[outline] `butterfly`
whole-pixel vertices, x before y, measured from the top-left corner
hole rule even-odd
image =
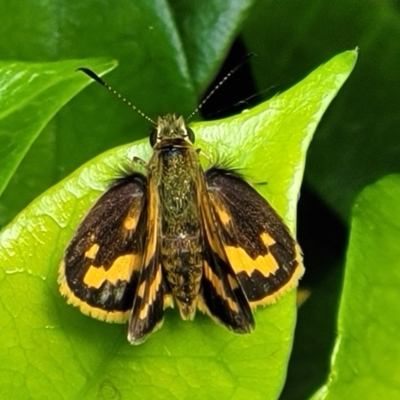
[[[235,171],[217,165],[204,170],[200,163],[198,150],[194,146],[195,135],[180,115],[168,114],[157,118],[149,137],[153,153],[148,163],[134,159],[144,167],[145,172],[131,171],[116,179],[108,189],[98,200],[83,219],[66,249],[59,270],[59,286],[68,303],[78,306],[83,313],[108,322],[128,322],[128,340],[133,344],[140,344],[162,325],[165,308],[176,306],[183,320],[194,320],[197,309],[207,314],[215,321],[238,333],[249,333],[256,327],[252,310],[255,306],[273,303],[284,293],[296,287],[304,271],[300,247],[281,218],[263,197]],[[107,85],[90,70],[81,69],[101,83]]]

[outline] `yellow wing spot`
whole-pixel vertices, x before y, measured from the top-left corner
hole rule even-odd
[[[90,266],[87,272],[84,277],[84,283],[88,286],[94,288],[98,288],[107,280],[112,284],[116,284],[118,280],[123,281],[129,282],[131,278],[133,270],[139,269],[141,259],[140,259],[139,255],[128,254],[118,257],[110,267],[107,271],[103,266],[100,267]]]
[[[169,307],[174,308],[174,300],[172,295],[170,294],[166,294],[168,295],[164,295],[164,309],[168,308]]]
[[[90,259],[94,260],[100,247],[99,246],[99,245],[95,243],[85,252],[85,257]]]
[[[232,288],[233,289],[237,289],[239,286],[238,281],[231,276],[232,275],[228,275],[228,280]]]
[[[149,294],[148,294],[146,303],[145,303],[140,311],[139,316],[142,320],[146,318],[148,314],[149,308],[151,305],[155,300],[161,283],[162,277],[162,275],[161,268],[159,267],[156,274],[155,278],[151,284],[149,290]],[[146,281],[142,283],[143,286],[150,283]],[[144,288],[142,291],[144,292]]]
[[[141,297],[143,299],[145,294],[145,290],[147,283],[147,281],[145,281],[141,283],[137,290],[137,296]]]
[[[217,196],[215,196],[212,192],[208,194],[210,195],[209,196],[212,201],[212,207],[217,215],[218,215],[219,219],[224,226],[227,230],[229,233],[233,229],[231,216],[225,205],[221,202]]]
[[[243,271],[250,275],[254,270],[258,270],[265,276],[273,274],[279,269],[279,265],[271,253],[262,256],[258,256],[256,259],[252,259],[243,248],[230,246],[225,246],[225,250],[228,258],[236,274]]]
[[[273,239],[274,238],[267,233],[265,231],[260,237],[262,241],[265,246],[271,246],[277,242]]]
[[[237,304],[227,295],[224,287],[221,281],[214,273],[207,262],[205,261],[203,262],[204,268],[204,274],[207,279],[211,282],[214,289],[218,295],[226,301],[227,301],[229,308],[235,312],[239,311]],[[202,304],[198,304],[199,309],[203,312],[204,308]],[[236,281],[235,284],[232,288],[233,289],[237,288]]]
[[[128,215],[123,222],[123,226],[126,230],[131,231],[135,230],[136,226],[137,226],[139,213],[136,214],[138,215],[131,216],[133,215]]]
[[[227,211],[226,210],[219,207],[218,207],[217,211],[219,218],[223,225],[228,226],[231,222],[231,218]]]

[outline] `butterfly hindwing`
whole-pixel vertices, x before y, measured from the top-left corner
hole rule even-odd
[[[259,194],[235,172],[215,167],[206,171],[206,178],[209,195],[215,217],[215,222],[224,247],[224,251],[245,293],[248,300],[252,306],[272,303],[282,294],[296,286],[304,271],[300,249],[282,220],[264,198]]]
[[[66,296],[69,303],[79,307],[83,313],[111,322],[124,322],[129,316],[138,282],[144,254],[144,242],[146,234],[147,207],[146,194],[146,178],[138,173],[133,173],[117,180],[99,199],[82,221],[66,250],[59,271],[59,281],[61,293]]]

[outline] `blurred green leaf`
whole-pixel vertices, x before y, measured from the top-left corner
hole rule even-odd
[[[338,335],[332,361],[330,376],[327,383],[313,398],[326,400],[341,399],[400,399],[400,345],[398,339],[400,328],[400,321],[398,315],[398,305],[400,301],[400,248],[398,243],[400,227],[400,175],[390,175],[363,190],[354,205],[345,277],[338,322]]]
[[[400,55],[398,43],[400,39],[399,6],[398,2],[387,0],[372,2],[357,0],[312,1],[302,0],[290,3],[277,1],[259,0],[244,25],[243,34],[249,48],[259,56],[253,65],[256,78],[260,89],[269,89],[270,96],[299,80],[313,66],[341,51],[359,46],[360,56],[358,66],[349,83],[327,113],[319,127],[312,144],[306,171],[305,180],[322,199],[344,222],[348,223],[352,204],[356,196],[362,188],[388,173],[399,171],[400,148],[399,132],[400,128],[400,114],[397,109],[400,102],[400,77],[398,70]]]
[[[50,63],[42,63],[0,62],[0,107],[2,111],[0,117],[0,194],[1,194],[25,155],[44,127],[57,112],[63,106],[84,87],[89,83],[88,79],[75,72],[76,68],[83,65],[99,70],[102,74],[116,65],[109,61],[84,59],[86,60],[73,60]]]
[[[148,160],[151,150],[147,142],[140,142],[109,151],[88,163],[33,202],[0,235],[0,250],[0,324],[2,340],[0,349],[2,396],[12,398],[65,398],[94,399],[111,397],[160,398],[187,398],[195,392],[197,398],[277,398],[284,381],[295,320],[295,293],[290,293],[277,303],[256,313],[257,328],[252,335],[236,335],[213,323],[209,318],[199,315],[194,323],[182,322],[175,310],[168,310],[163,328],[141,346],[131,347],[126,340],[126,327],[97,321],[80,314],[76,308],[68,306],[58,293],[56,270],[65,247],[79,221],[108,182],[134,155]],[[208,154],[241,169],[252,181],[269,183],[257,187],[286,219],[290,227],[294,228],[295,208],[305,163],[305,155],[313,133],[323,113],[352,70],[357,52],[351,51],[339,55],[320,67],[297,85],[273,99],[235,117],[219,121],[192,124],[198,138],[196,144]]]

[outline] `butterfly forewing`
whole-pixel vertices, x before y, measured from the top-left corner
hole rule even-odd
[[[224,246],[225,253],[251,305],[260,305],[272,303],[283,293],[296,286],[304,271],[300,249],[282,220],[264,198],[235,172],[219,168],[210,168],[206,173],[206,179],[217,228]]]
[[[97,318],[112,322],[124,322],[129,316],[138,281],[143,258],[145,241],[147,204],[146,199],[146,178],[140,174],[134,173],[117,180],[113,186],[99,199],[82,221],[65,252],[64,258],[60,266],[59,276],[60,292],[67,297],[69,303],[80,307],[82,312]]]

